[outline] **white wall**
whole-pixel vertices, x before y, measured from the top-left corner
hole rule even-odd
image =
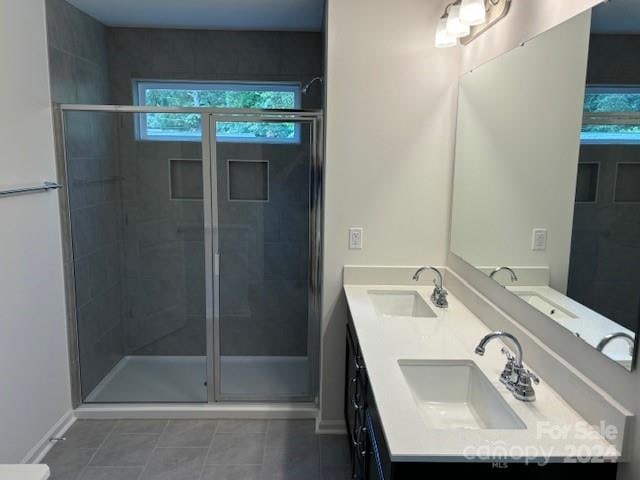
[[[42,193],[0,199],[0,223],[2,227],[0,261],[0,463],[19,462],[70,408],[70,398],[59,213],[57,193]],[[0,185],[5,186],[37,184],[46,179],[56,180],[43,0],[5,0],[0,3],[0,61],[3,70],[0,78],[3,112],[0,122]]]
[[[579,147],[579,136],[582,119],[590,27],[590,12],[585,12],[499,57],[463,75],[460,84],[456,146],[451,239],[451,250],[475,266],[549,267],[552,288],[566,293],[569,262]],[[532,251],[532,232],[534,228],[545,228],[548,234],[547,248],[543,251]]]
[[[577,367],[587,376],[636,415],[640,417],[640,371],[637,367],[631,374],[583,342],[576,341],[567,330],[525,304],[451,253],[448,259],[449,267],[511,316],[571,364]],[[599,3],[599,0],[567,0],[560,2],[556,0],[514,0],[513,10],[504,21],[477,41],[463,53],[464,71],[513,48],[533,34],[538,34]],[[640,425],[636,422],[626,436],[626,448],[627,461],[619,466],[619,480],[635,480],[640,478]]]
[[[345,264],[366,265],[386,264],[393,265],[443,264],[447,255],[451,165],[459,54],[459,49],[437,50],[434,46],[435,24],[445,5],[445,1],[405,0],[329,0],[327,18],[326,194],[321,377],[321,427],[342,424],[346,306],[342,290],[342,268]],[[364,249],[348,250],[348,230],[350,226],[364,227]]]

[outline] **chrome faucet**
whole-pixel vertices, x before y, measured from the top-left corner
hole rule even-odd
[[[618,338],[622,338],[626,340],[629,344],[629,354],[633,357],[635,343],[635,339],[630,335],[624,332],[618,332],[616,333],[610,334],[606,336],[600,341],[596,347],[598,351],[602,352],[605,347],[613,340]]]
[[[503,266],[495,269],[490,273],[489,277],[493,279],[494,276],[499,272],[503,270],[508,271],[510,274],[510,278],[512,283],[518,281],[518,278],[514,271],[509,267],[505,266]]]
[[[448,308],[448,303],[447,298],[448,292],[444,289],[443,284],[443,277],[441,273],[437,268],[430,266],[426,266],[418,269],[414,274],[412,278],[415,281],[419,281],[421,275],[424,271],[431,270],[435,273],[435,277],[434,282],[435,287],[433,292],[430,298],[432,302],[436,307],[441,308]]]
[[[502,352],[507,358],[507,363],[500,376],[500,380],[514,396],[516,399],[527,402],[535,401],[535,393],[532,383],[539,384],[539,379],[535,374],[524,368],[522,361],[523,356],[521,344],[515,336],[507,332],[496,331],[486,335],[480,342],[476,348],[475,353],[481,356],[485,354],[487,344],[492,340],[499,338],[507,338],[515,345],[515,356],[509,352],[506,348],[502,348]]]

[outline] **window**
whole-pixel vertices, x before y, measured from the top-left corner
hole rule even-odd
[[[584,124],[581,133],[581,143],[586,144],[640,144],[640,121],[636,124],[614,124],[616,113],[637,113],[640,120],[640,87],[616,87],[598,86],[596,87],[587,87],[585,96],[584,109],[585,116],[594,112],[603,118],[603,124]]]
[[[296,84],[278,83],[252,83],[157,81],[144,81],[135,81],[135,95],[138,105],[147,106],[180,107],[200,107],[246,109],[299,109],[301,101],[300,86]],[[202,135],[199,114],[147,113],[138,115],[137,130],[137,137],[142,140],[163,141],[200,141]],[[267,143],[298,143],[300,138],[300,126],[293,123],[259,122],[217,122],[217,141]]]

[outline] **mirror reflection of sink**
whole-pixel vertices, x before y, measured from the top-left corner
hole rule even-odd
[[[525,425],[515,413],[488,379],[472,360],[398,360],[399,365],[417,404],[426,427],[432,429],[526,429]]]
[[[512,291],[518,296],[525,301],[541,312],[557,320],[569,320],[578,318],[577,316],[548,299],[534,292],[520,291]]]
[[[367,292],[372,302],[377,313],[382,316],[428,318],[434,318],[437,316],[422,297],[415,290],[372,290]]]

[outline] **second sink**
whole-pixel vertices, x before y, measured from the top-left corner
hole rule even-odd
[[[370,290],[368,294],[377,313],[383,316],[406,317],[429,318],[435,318],[436,314],[433,311],[420,295],[416,291],[410,290]]]
[[[526,429],[524,424],[474,362],[469,360],[398,360],[399,365],[417,404],[426,427],[432,429]]]
[[[514,291],[515,294],[541,312],[549,316],[558,320],[569,320],[578,318],[575,315],[548,299],[534,292],[518,291]]]

